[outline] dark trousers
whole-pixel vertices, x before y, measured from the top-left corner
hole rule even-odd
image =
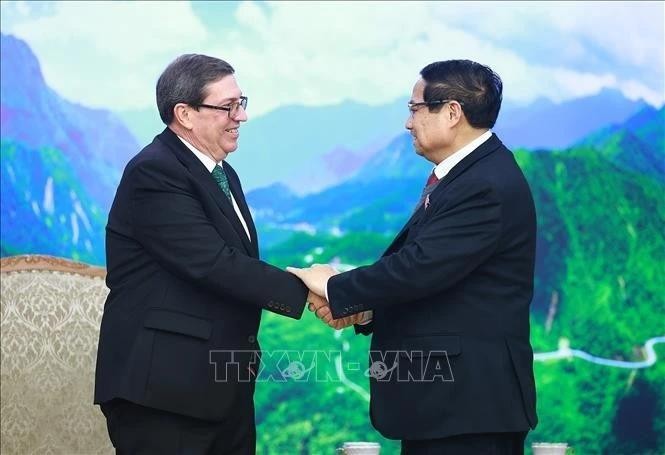
[[[524,441],[528,432],[520,432],[518,433],[492,433],[459,435],[435,440],[402,440],[401,453],[403,455],[524,455]]]
[[[138,405],[125,400],[115,399],[100,406],[106,418],[109,435],[117,455],[234,455],[254,455],[256,438],[253,403],[248,409],[239,410],[231,415],[228,421],[214,422],[198,419]]]

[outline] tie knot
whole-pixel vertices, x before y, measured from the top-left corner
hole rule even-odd
[[[226,179],[226,175],[224,169],[219,165],[215,165],[215,166],[212,171],[212,174],[215,179],[222,178]]]
[[[435,183],[439,180],[434,171],[432,171],[426,183],[426,186],[429,186]]]

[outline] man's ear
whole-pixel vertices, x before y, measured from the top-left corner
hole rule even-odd
[[[174,120],[183,127],[188,130],[191,130],[193,127],[191,116],[192,110],[191,106],[184,103],[179,103],[174,106],[173,114],[174,112]]]
[[[451,123],[456,124],[460,122],[464,116],[462,108],[460,104],[456,102],[450,102],[448,105],[448,110],[447,114]]]

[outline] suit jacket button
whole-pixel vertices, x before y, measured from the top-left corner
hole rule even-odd
[[[250,343],[254,343],[256,340],[257,339],[253,336],[251,334],[248,338],[248,342]]]

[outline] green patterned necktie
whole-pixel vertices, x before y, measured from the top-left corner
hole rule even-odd
[[[212,172],[212,176],[215,181],[230,201],[231,203],[232,198],[230,189],[228,179],[223,168],[216,164]]]

